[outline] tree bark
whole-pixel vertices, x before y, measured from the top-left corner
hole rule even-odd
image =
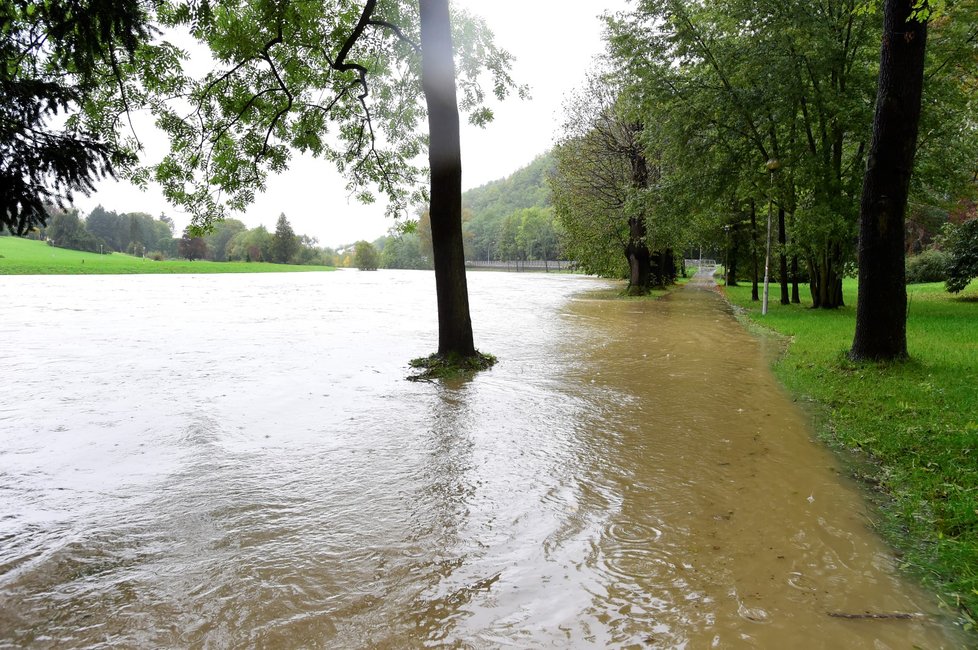
[[[629,241],[626,251],[630,272],[628,294],[633,295],[643,295],[648,293],[652,283],[651,255],[644,241],[646,235],[644,221],[639,218],[631,218],[629,222]]]
[[[665,270],[663,277],[663,284],[665,285],[674,283],[678,276],[677,269],[675,261],[676,257],[673,248],[667,248],[662,253],[662,257],[663,261],[662,265]]]
[[[422,56],[422,77],[430,130],[429,157],[431,175],[430,198],[430,218],[439,325],[438,355],[456,354],[465,357],[476,355],[469,308],[462,233],[460,136],[449,6],[448,0],[419,0]]]
[[[647,231],[643,214],[629,218],[629,239],[626,249],[630,272],[628,294],[633,295],[643,295],[648,293],[652,285],[653,278],[652,257],[646,241]],[[643,152],[636,147],[630,153],[632,173],[631,183],[634,188],[641,189],[648,187],[649,173],[647,161]],[[641,125],[637,125],[635,129],[636,133],[641,131]]]
[[[886,0],[876,109],[860,208],[858,291],[855,333],[850,355],[854,359],[891,360],[907,357],[906,328],[907,299],[905,281],[905,214],[914,159],[921,107],[927,28],[926,22],[911,19],[915,0]]]
[[[842,256],[840,247],[836,244],[829,244],[819,257],[810,258],[808,265],[811,276],[810,283],[813,304],[813,308],[834,309],[844,305],[842,293]]]
[[[785,212],[784,208],[779,208],[778,225],[779,261],[780,301],[782,305],[790,305],[788,269],[786,251],[787,238],[786,235]]]
[[[739,253],[739,224],[736,223],[729,226],[728,237],[728,246],[726,270],[726,286],[737,286],[737,282],[738,270],[737,266]]]

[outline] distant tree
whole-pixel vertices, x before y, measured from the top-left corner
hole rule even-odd
[[[207,245],[203,238],[195,235],[191,232],[190,228],[186,228],[178,244],[179,255],[191,261],[205,258],[207,254]]]
[[[360,241],[355,244],[355,253],[356,265],[359,270],[366,271],[374,271],[378,269],[379,265],[379,255],[375,247],[371,243],[364,241]]]
[[[950,256],[949,278],[946,284],[947,290],[952,293],[958,293],[964,290],[971,280],[978,277],[978,218],[974,218],[961,224],[954,226],[949,224],[946,250]]]
[[[53,215],[46,229],[46,235],[51,244],[57,247],[90,252],[99,252],[99,241],[87,231],[79,217],[77,209],[70,210],[54,210]]]
[[[155,232],[155,245],[150,249],[160,253],[165,257],[171,258],[177,256],[178,252],[176,246],[176,241],[173,236],[174,232],[173,227],[173,221],[164,215],[153,221],[153,228]]]
[[[516,240],[528,259],[543,260],[551,260],[556,259],[558,246],[557,233],[555,229],[552,209],[532,208],[527,208],[516,213],[520,218],[519,229]]]
[[[147,3],[137,0],[48,0],[44,2],[4,0],[0,9],[0,55],[5,62],[0,69],[0,225],[21,236],[35,226],[46,224],[50,204],[64,205],[71,201],[73,192],[90,193],[95,181],[135,162],[134,153],[116,138],[115,122],[129,111],[125,96],[119,96],[120,69],[134,57],[138,46],[149,39]],[[119,103],[97,123],[85,119],[82,110],[97,90]],[[56,115],[58,127],[49,124]]]
[[[129,222],[129,241],[126,249],[133,254],[140,255],[149,251],[158,250],[159,231],[152,216],[147,213],[139,212],[132,212],[121,216]]]
[[[304,235],[296,236],[298,244],[298,250],[293,259],[293,264],[306,265],[332,265],[332,258],[328,255],[324,249],[318,247],[318,239]]]
[[[497,242],[495,247],[497,252],[496,255],[498,259],[508,261],[519,261],[525,259],[525,254],[518,237],[522,220],[520,213],[514,212],[504,218],[500,225]]]
[[[93,236],[109,250],[121,252],[127,249],[129,232],[128,221],[114,211],[107,210],[101,205],[97,205],[85,219],[85,227]]]
[[[381,253],[381,267],[389,269],[431,269],[430,259],[425,258],[421,251],[420,238],[416,232],[406,232],[388,238]]]
[[[263,225],[235,235],[229,243],[227,249],[229,259],[251,262],[267,261],[271,259],[272,236]]]
[[[288,264],[299,249],[299,243],[293,230],[289,222],[284,213],[281,213],[277,221],[276,228],[272,241],[272,261],[281,264]]]
[[[235,236],[247,230],[246,225],[238,219],[228,218],[215,224],[213,230],[204,237],[207,243],[210,256],[212,260],[223,262],[229,260],[229,245]]]

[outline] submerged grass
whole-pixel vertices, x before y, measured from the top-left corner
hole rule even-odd
[[[293,272],[330,271],[332,267],[239,262],[222,262],[175,260],[159,261],[117,253],[106,255],[52,247],[43,242],[6,236],[0,238],[0,275],[63,275],[134,274],[195,274]]]
[[[440,379],[449,380],[468,377],[479,371],[490,369],[497,363],[497,358],[493,355],[476,351],[475,356],[463,356],[453,353],[445,355],[435,354],[414,359],[409,362],[409,366],[419,372],[406,378],[410,381],[432,381]]]
[[[750,286],[723,288],[726,295],[751,321],[789,338],[790,345],[775,367],[776,374],[793,394],[816,405],[819,433],[833,445],[858,452],[868,460],[856,474],[874,487],[881,513],[880,530],[902,556],[904,565],[937,590],[943,601],[959,610],[968,628],[974,629],[978,611],[978,283],[973,283],[958,298],[946,293],[940,283],[909,286],[908,361],[896,363],[854,363],[847,356],[855,328],[856,281],[847,279],[843,288],[847,307],[832,311],[812,310],[809,305],[770,305],[767,317],[760,314],[760,304],[750,300]]]
[[[647,294],[634,295],[630,293],[630,289],[626,282],[619,282],[617,286],[603,289],[597,289],[584,292],[580,295],[585,299],[596,300],[614,300],[637,301],[657,300],[667,295],[677,287],[688,283],[697,270],[694,266],[692,269],[687,269],[687,276],[678,278],[673,285],[662,288],[653,288]]]

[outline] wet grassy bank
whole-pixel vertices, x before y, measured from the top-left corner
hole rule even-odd
[[[203,260],[168,260],[160,261],[118,253],[103,255],[54,247],[39,241],[3,236],[0,240],[0,275],[80,275],[103,274],[196,274],[330,271],[332,267],[239,262],[214,262]]]
[[[721,288],[728,298],[754,322],[791,338],[785,354],[775,365],[776,375],[796,397],[815,404],[818,432],[834,446],[852,450],[867,459],[860,477],[878,493],[881,514],[877,525],[902,558],[905,566],[937,590],[945,603],[958,610],[973,630],[978,613],[978,282],[956,297],[944,292],[942,283],[909,286],[908,344],[911,361],[893,364],[853,363],[845,356],[854,335],[856,282],[847,279],[844,289],[847,307],[831,311],[811,310],[809,304],[783,306],[772,300],[767,317],[760,314],[760,303],[750,301],[750,285]]]

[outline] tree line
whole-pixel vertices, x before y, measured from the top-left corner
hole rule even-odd
[[[306,153],[338,168],[359,200],[371,202],[378,191],[387,197],[391,213],[403,216],[410,206],[426,202],[430,213],[439,325],[438,355],[491,363],[492,357],[476,353],[472,336],[461,229],[460,113],[477,125],[493,119],[487,100],[525,91],[509,75],[512,57],[494,44],[491,32],[479,18],[450,8],[448,0],[335,0],[319,3],[265,0],[245,5],[177,0],[101,2],[96,0],[29,2],[15,0],[4,3],[2,52],[8,65],[0,66],[0,109],[5,127],[0,134],[0,223],[21,235],[49,220],[46,204],[68,205],[73,191],[91,192],[97,179],[119,173],[140,184],[159,182],[167,199],[193,215],[191,235],[202,235],[212,224],[249,205],[264,187],[268,174],[285,172],[293,153]],[[140,165],[141,141],[130,117],[137,110],[147,111],[170,139],[170,152],[156,165]],[[209,50],[212,64],[205,73],[187,64],[188,52],[167,39],[178,30]],[[64,124],[51,119],[59,113],[69,115]],[[427,169],[416,162],[427,151]]]
[[[295,234],[286,216],[280,214],[274,232],[270,232],[262,225],[250,229],[240,220],[230,218],[217,223],[205,234],[195,234],[188,226],[179,237],[174,237],[174,222],[164,214],[156,218],[144,212],[118,213],[99,205],[83,218],[77,209],[62,209],[47,207],[50,217],[45,225],[34,226],[27,235],[46,242],[55,247],[105,254],[117,252],[158,260],[171,259],[206,260],[220,262],[232,261],[335,266],[340,258],[333,249],[318,246],[316,238]]]
[[[905,314],[903,231],[905,203],[945,206],[970,189],[976,156],[974,116],[976,0],[886,0],[879,6],[859,0],[638,0],[629,11],[607,19],[608,57],[599,79],[610,87],[574,114],[558,149],[559,173],[554,204],[558,223],[571,223],[574,213],[591,212],[573,233],[580,253],[617,250],[626,260],[632,287],[641,292],[673,275],[677,250],[713,235],[731,244],[746,230],[755,249],[760,221],[777,221],[776,265],[785,301],[787,281],[806,274],[815,306],[832,309],[842,304],[841,278],[860,262],[861,309],[872,303],[892,330]],[[0,169],[0,219],[19,234],[47,218],[43,205],[89,189],[96,178],[121,170],[136,182],[159,181],[168,199],[194,215],[194,227],[201,230],[253,201],[269,173],[282,173],[296,151],[320,157],[346,174],[353,192],[367,202],[378,189],[397,213],[424,201],[429,209],[439,317],[439,353],[474,357],[465,275],[458,114],[482,125],[491,119],[484,82],[498,99],[519,88],[509,76],[511,59],[479,19],[450,9],[448,0],[337,0],[320,3],[268,0],[245,6],[178,0],[69,3],[53,0],[43,3],[5,2],[5,65],[0,71],[4,128]],[[136,109],[148,110],[172,141],[169,155],[152,168],[138,165],[139,137],[126,119]],[[192,73],[184,50],[158,37],[160,28],[185,30],[213,54],[214,68],[200,76]],[[70,114],[64,129],[50,124],[57,113]],[[414,163],[426,149],[429,173]],[[898,343],[892,352],[855,356],[901,356]],[[857,342],[886,339],[882,336],[857,336]],[[876,321],[859,317],[860,330]]]
[[[874,314],[858,323],[888,320],[893,330],[905,316],[904,264],[905,212],[938,214],[944,222],[963,199],[975,198],[978,166],[978,130],[974,120],[978,82],[978,12],[975,0],[888,0],[880,5],[849,0],[639,0],[631,10],[607,17],[607,53],[586,86],[568,101],[553,184],[557,214],[575,242],[573,251],[598,270],[617,256],[629,266],[631,282],[639,293],[666,277],[656,273],[655,258],[704,242],[725,249],[727,281],[757,280],[764,266],[768,241],[772,241],[770,270],[784,304],[800,301],[798,283],[807,282],[814,307],[832,309],[843,305],[842,278],[861,268],[860,305]],[[897,342],[894,349],[855,356],[888,357],[906,354]]]

